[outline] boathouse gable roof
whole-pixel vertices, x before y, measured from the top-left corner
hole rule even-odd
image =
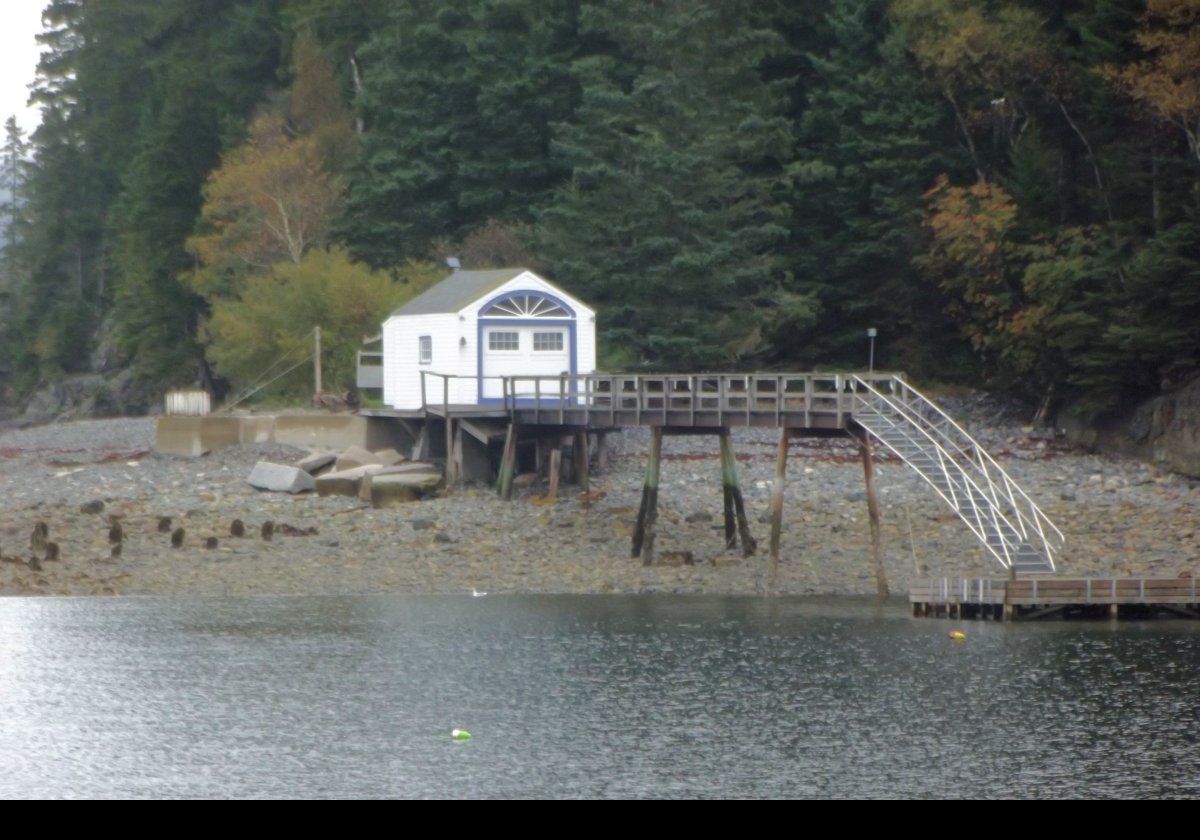
[[[487,270],[462,270],[456,271],[394,311],[392,316],[456,313],[502,286],[509,281],[529,271],[524,267]]]

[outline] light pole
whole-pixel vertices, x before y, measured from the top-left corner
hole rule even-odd
[[[874,345],[877,334],[877,329],[873,327],[867,329],[866,333],[869,340],[869,373],[873,373],[874,355]]]

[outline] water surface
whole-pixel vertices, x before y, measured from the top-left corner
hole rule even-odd
[[[381,797],[930,797],[1200,796],[1200,624],[1186,622],[1012,624],[912,620],[898,603],[879,608],[870,601],[631,596],[365,596],[293,598],[0,599],[0,796]],[[956,644],[945,635],[951,626],[967,629],[968,641]],[[467,745],[449,740],[455,726],[476,735]]]

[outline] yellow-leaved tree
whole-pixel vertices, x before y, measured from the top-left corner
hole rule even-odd
[[[257,383],[272,382],[265,393],[300,397],[311,392],[312,374],[305,360],[311,353],[313,327],[322,328],[323,387],[334,393],[353,387],[355,352],[392,309],[436,280],[442,273],[431,263],[411,263],[386,271],[374,271],[351,260],[345,251],[329,246],[329,232],[342,201],[342,175],[356,146],[352,117],[341,96],[332,63],[310,39],[300,37],[293,49],[293,82],[287,94],[264,107],[250,125],[246,142],[227,153],[207,181],[198,229],[187,243],[198,263],[185,280],[207,302],[210,314],[200,333],[216,373],[238,389]],[[296,369],[274,381],[275,376],[295,365]]]
[[[268,271],[247,276],[238,296],[216,301],[204,330],[209,356],[218,374],[240,387],[257,381],[265,371],[271,371],[264,381],[294,365],[299,366],[265,390],[274,396],[301,396],[311,392],[312,372],[306,361],[311,355],[313,325],[322,327],[324,377],[329,391],[344,391],[355,381],[355,354],[365,336],[378,332],[381,322],[394,308],[440,279],[443,272],[433,263],[411,263],[392,272],[376,271],[354,261],[340,248],[309,250],[298,262],[280,261]]]
[[[1145,106],[1159,119],[1176,127],[1182,131],[1192,155],[1200,162],[1200,4],[1194,0],[1148,0],[1135,37],[1138,44],[1147,54],[1147,58],[1120,68],[1108,68],[1104,74],[1130,96]]]

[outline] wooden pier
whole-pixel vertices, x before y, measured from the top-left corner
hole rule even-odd
[[[1118,577],[1070,578],[1042,577],[1025,579],[972,578],[934,578],[915,581],[910,588],[909,597],[913,616],[989,620],[1025,620],[1051,617],[1078,618],[1144,619],[1164,616],[1200,619],[1200,588],[1195,577],[1158,578]]]
[[[871,563],[879,595],[888,595],[872,466],[877,454],[887,453],[909,465],[976,536],[987,553],[1018,576],[1052,571],[1064,536],[1033,501],[960,425],[897,373],[872,371],[853,373],[577,374],[489,377],[460,376],[421,371],[420,409],[366,411],[411,426],[415,458],[445,460],[447,489],[464,476],[493,478],[502,498],[512,497],[514,479],[521,466],[521,444],[535,444],[535,468],[549,478],[551,500],[557,496],[560,471],[568,465],[581,485],[587,486],[591,441],[595,440],[597,466],[603,470],[604,436],[613,430],[638,426],[652,430],[642,497],[632,537],[632,554],[648,565],[653,562],[663,436],[708,435],[715,438],[721,466],[719,478],[725,514],[724,540],[728,549],[739,543],[746,557],[759,550],[748,521],[729,430],[744,427],[778,430],[776,473],[772,488],[768,556],[756,561],[755,576],[759,591],[774,593],[778,577],[789,440],[804,437],[850,437],[862,454],[867,514],[871,529]],[[496,394],[477,403],[456,403],[463,394]],[[563,459],[563,448],[570,447],[572,459]]]

